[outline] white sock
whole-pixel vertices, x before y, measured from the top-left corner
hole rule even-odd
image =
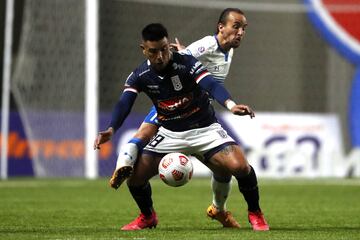
[[[226,183],[216,181],[212,175],[211,183],[213,194],[213,205],[217,207],[220,211],[224,211],[226,208],[226,201],[231,189],[231,181],[232,183],[231,179],[230,182]]]
[[[132,143],[127,143],[120,148],[120,151],[117,159],[116,168],[117,169],[124,166],[133,166],[135,163],[138,156],[138,149],[136,144]]]

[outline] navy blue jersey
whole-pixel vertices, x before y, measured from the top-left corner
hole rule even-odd
[[[197,84],[200,80],[209,75],[209,73],[196,58],[188,55],[184,55],[174,52],[168,66],[164,69],[160,75],[150,67],[150,62],[146,61],[132,72],[126,81],[124,91],[143,92],[151,99],[157,111],[157,117],[160,125],[172,131],[183,131],[195,128],[204,127],[216,122],[214,110],[209,100],[209,96],[205,90]]]

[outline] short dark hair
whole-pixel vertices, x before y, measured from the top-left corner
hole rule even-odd
[[[167,30],[162,24],[158,23],[151,23],[144,27],[144,28],[142,31],[142,39],[145,41],[157,41],[163,39],[164,37],[168,37],[168,33]]]
[[[243,11],[238,8],[227,8],[223,10],[220,15],[219,18],[217,25],[217,28],[216,33],[218,33],[219,29],[218,31],[218,26],[220,23],[225,25],[227,21],[228,16],[231,12],[235,12],[241,14],[241,15],[245,15]]]

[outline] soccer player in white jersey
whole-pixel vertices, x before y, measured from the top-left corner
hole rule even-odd
[[[170,44],[174,47],[178,49],[180,53],[190,54],[199,60],[203,64],[219,83],[223,84],[228,74],[233,56],[234,48],[236,48],[245,34],[245,29],[247,25],[245,17],[244,20],[239,27],[240,31],[242,31],[239,38],[235,38],[235,44],[229,45],[230,49],[226,48],[224,43],[226,43],[231,39],[224,39],[222,43],[220,43],[221,39],[220,36],[222,36],[220,32],[217,32],[217,34],[212,36],[207,36],[193,43],[186,47],[182,46],[176,38],[176,44]]]
[[[213,36],[207,36],[191,44],[185,50],[176,39],[176,44],[171,45],[181,51],[180,52],[192,55],[202,62],[202,63],[219,83],[223,84],[225,79],[228,74],[233,54],[234,49],[239,46],[244,35],[247,22],[243,12],[238,9],[228,8],[221,13],[218,23],[217,33]],[[109,184],[114,188],[118,188],[124,180],[132,174],[134,164],[138,153],[150,139],[154,136],[158,129],[156,121],[156,112],[154,109],[147,117],[132,140],[126,145],[121,148],[118,159],[116,168]],[[231,188],[231,177],[225,177],[214,174],[211,181],[213,193],[213,202],[206,211],[208,216],[221,222],[224,227],[232,227],[236,228],[240,226],[229,211],[226,211],[225,205],[227,197]],[[267,230],[268,226],[265,221],[259,207],[254,207],[249,204],[249,220],[252,225],[254,230]],[[246,192],[243,197],[249,202],[246,198]],[[95,144],[95,148],[100,146]],[[243,192],[247,190],[240,190]]]

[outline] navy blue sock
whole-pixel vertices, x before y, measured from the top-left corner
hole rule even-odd
[[[238,186],[240,191],[243,195],[245,200],[247,203],[248,207],[248,211],[252,211],[252,212],[260,210],[259,201],[259,192],[257,184],[257,178],[254,170],[250,165],[251,169],[248,175],[243,177],[236,177],[236,178],[238,182]]]
[[[152,194],[151,186],[149,182],[148,183],[142,186],[129,186],[129,189],[132,196],[140,209],[141,212],[146,216],[151,216],[153,209],[153,204],[151,196]]]

